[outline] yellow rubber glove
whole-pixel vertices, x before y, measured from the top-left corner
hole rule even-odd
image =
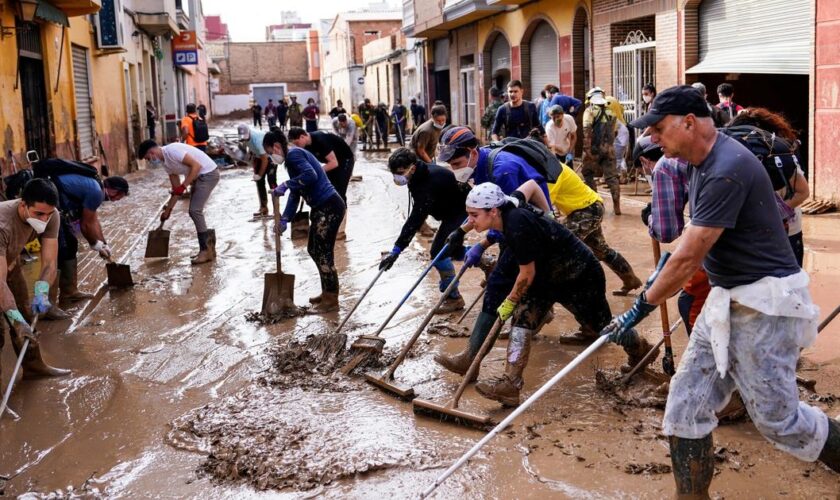
[[[513,314],[517,305],[516,303],[506,298],[498,308],[497,313],[502,322],[507,321]]]

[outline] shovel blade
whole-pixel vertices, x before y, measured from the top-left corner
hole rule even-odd
[[[149,232],[147,241],[147,245],[145,254],[145,258],[164,258],[169,256],[169,248],[170,230],[154,230]]]
[[[262,313],[267,316],[274,316],[295,309],[294,298],[294,287],[295,275],[280,273],[266,273],[264,276],[264,291],[262,309]]]
[[[130,266],[125,264],[109,263],[106,266],[108,280],[108,284],[110,287],[121,288],[132,287],[134,283],[131,275]]]

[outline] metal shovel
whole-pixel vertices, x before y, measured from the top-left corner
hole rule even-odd
[[[169,254],[169,247],[170,231],[162,229],[165,221],[161,220],[160,224],[157,229],[150,231],[148,235],[145,258],[166,258]],[[176,202],[178,197],[172,195],[163,210],[170,211]]]
[[[109,257],[107,260],[106,267],[108,282],[108,286],[115,288],[123,288],[130,287],[134,285],[129,264],[124,264],[116,263]]]
[[[262,314],[266,316],[275,316],[295,309],[294,298],[294,289],[295,275],[282,273],[280,235],[276,230],[280,223],[279,204],[277,197],[272,196],[275,227],[275,250],[277,269],[277,273],[266,273],[264,276],[264,290],[262,308]]]

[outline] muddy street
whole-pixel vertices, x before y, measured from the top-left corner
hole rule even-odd
[[[0,495],[48,494],[57,490],[109,497],[241,498],[246,497],[415,497],[481,436],[481,432],[414,415],[411,406],[364,383],[363,372],[379,373],[394,357],[439,296],[437,279],[429,275],[386,329],[384,355],[347,377],[335,372],[346,352],[327,365],[313,366],[300,348],[308,337],[332,333],[377,272],[380,253],[390,249],[408,212],[408,190],[395,186],[385,165],[386,153],[360,153],[349,190],[347,240],[335,245],[341,284],[341,311],[320,316],[307,315],[265,325],[247,319],[261,308],[264,273],[275,273],[273,221],[249,221],[258,204],[249,168],[226,168],[206,210],[208,225],[216,230],[218,259],[213,265],[190,266],[189,256],[198,250],[186,200],[178,203],[167,226],[172,232],[169,259],[143,259],[146,235],[167,195],[163,171],[142,171],[133,177],[132,196],[103,208],[101,218],[118,256],[131,266],[136,286],[128,291],[102,291],[90,307],[78,306],[75,321],[43,323],[44,351],[52,363],[74,371],[68,378],[19,381],[9,403],[22,419],[0,419]],[[673,494],[668,442],[660,433],[662,396],[656,388],[664,380],[659,359],[626,390],[611,391],[596,382],[596,370],[614,380],[625,357],[620,347],[609,344],[530,409],[438,490],[436,498],[663,498]],[[840,478],[821,465],[801,462],[771,447],[747,420],[724,425],[715,433],[716,467],[713,496],[832,498],[840,491]],[[435,352],[460,352],[466,341],[453,313],[425,333],[395,376],[423,398],[445,403],[461,380],[432,361]],[[383,275],[343,331],[351,339],[375,331],[427,264],[430,238],[417,236],[392,269]],[[806,270],[812,274],[811,291],[824,316],[840,302],[840,236],[832,229],[840,215],[805,218]],[[840,321],[823,330],[815,346],[805,351],[801,375],[816,380],[816,392],[802,389],[801,398],[823,408],[832,416],[840,412]],[[557,305],[555,319],[538,335],[525,376],[524,394],[530,394],[584,349],[558,341],[578,328],[574,319]],[[645,196],[627,197],[623,216],[605,216],[605,237],[645,276],[654,269],[650,241],[638,218]],[[320,291],[316,268],[306,251],[306,240],[291,240],[287,232],[282,239],[283,272],[296,275],[295,302],[301,306]],[[510,411],[481,397],[469,386],[460,407],[501,419]],[[105,277],[100,259],[87,254],[81,266],[85,289],[97,290]],[[484,377],[503,371],[506,341],[499,341],[481,367]],[[468,303],[480,292],[481,271],[469,270],[461,288]],[[660,332],[658,313],[643,321],[640,331],[654,343]],[[4,386],[15,359],[9,347],[2,353]],[[629,308],[634,298],[609,297],[613,313]],[[687,340],[682,328],[673,337],[678,362]],[[607,290],[620,288],[619,278],[607,271]],[[462,324],[470,326],[477,313],[474,309]],[[668,301],[672,320],[676,319],[676,304]]]

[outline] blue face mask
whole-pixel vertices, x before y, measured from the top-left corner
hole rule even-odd
[[[393,179],[395,184],[399,186],[404,186],[408,184],[409,180],[405,175],[393,174]]]
[[[156,168],[162,167],[164,163],[163,160],[157,159],[150,159],[146,161],[153,167]]]

